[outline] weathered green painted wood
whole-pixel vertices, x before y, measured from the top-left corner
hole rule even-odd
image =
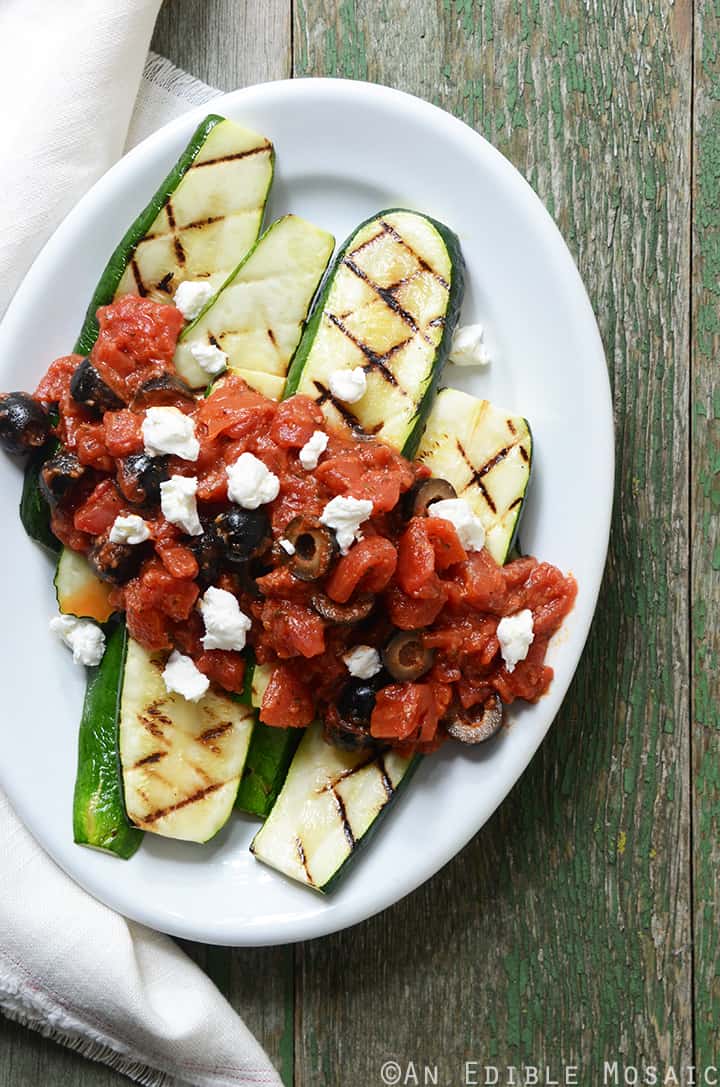
[[[717,377],[720,354],[720,4],[698,0],[695,22],[695,90],[693,256],[693,360],[691,413],[693,422],[692,509],[693,539],[692,566],[693,703],[694,937],[696,1057],[699,1068],[717,1062],[720,1054],[720,750],[720,627],[717,620],[717,605],[720,598],[720,384]]]
[[[612,550],[598,616],[584,660],[562,713],[530,770],[485,830],[445,871],[397,908],[345,934],[304,946],[298,954],[296,1083],[301,1087],[321,1082],[352,1087],[378,1082],[383,1060],[438,1063],[441,1082],[460,1083],[464,1059],[499,1065],[581,1063],[580,1084],[601,1083],[603,1060],[690,1063],[692,1054],[691,947],[689,887],[689,759],[687,665],[689,191],[690,163],[691,3],[509,0],[406,0],[402,4],[367,0],[297,0],[294,46],[296,73],[342,75],[391,83],[432,98],[482,131],[524,172],[553,213],[575,255],[598,315],[613,377],[619,461]]]

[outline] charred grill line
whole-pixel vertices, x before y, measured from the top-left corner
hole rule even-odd
[[[316,401],[321,407],[324,402],[330,402],[356,438],[360,440],[367,438],[368,434],[361,425],[356,416],[352,413],[348,407],[334,397],[330,390],[326,386],[314,379],[313,383],[316,389],[320,394]]]
[[[422,332],[414,318],[397,300],[391,292],[376,283],[357,265],[349,257],[345,257],[342,263],[371,288],[386,305],[402,319],[415,334],[421,336],[425,342],[432,346],[431,340]]]
[[[376,759],[383,786],[387,795],[388,801],[392,799],[395,791],[386,769],[382,753]]]
[[[156,285],[155,289],[162,292],[169,293],[169,288],[174,276],[173,272],[169,270]]]
[[[210,727],[202,732],[197,738],[197,742],[204,744],[214,740],[224,735],[233,728],[232,722],[224,722],[224,723]]]
[[[140,759],[134,764],[133,769],[137,769],[150,764],[157,763],[169,753],[166,751],[156,751]]]
[[[226,782],[216,782],[201,789],[180,801],[163,809],[157,809],[142,818],[142,822],[146,824],[153,823],[169,814],[202,800],[207,796],[216,791],[223,786]]]
[[[383,220],[382,224],[397,243],[403,246],[415,258],[422,269],[428,272],[447,290],[449,290],[449,283],[425,261],[392,225]]]
[[[211,345],[219,348],[220,344],[214,335],[210,332],[208,332],[208,341]]]
[[[429,327],[443,327],[445,324],[445,315],[440,315],[429,322]]]
[[[518,496],[510,505],[507,510],[509,511],[513,510],[517,506],[523,502],[523,496]]]
[[[147,289],[144,284],[136,258],[133,256],[130,262],[131,269],[135,280],[138,294],[142,297],[146,297],[148,293]]]
[[[380,356],[354,335],[335,314],[326,312],[327,319],[336,327],[360,350],[367,360],[367,368],[376,368],[388,383],[396,387],[406,396],[405,390],[400,387],[397,380],[386,364],[387,359],[397,351],[411,342],[411,337],[394,346],[384,355]]]
[[[223,220],[225,216],[220,215],[216,216],[210,216],[200,220],[194,221],[186,225],[181,229],[188,230],[199,229],[203,227],[208,226]]]
[[[267,331],[268,336],[271,342],[276,349],[278,346],[276,338],[272,328],[268,328]]]
[[[481,476],[478,476],[477,472],[467,454],[460,440],[456,438],[456,445],[467,466],[470,468],[472,474],[470,479],[463,489],[463,493],[473,485],[477,485],[481,491],[486,502],[494,514],[498,512],[493,500],[483,482]]]
[[[301,839],[296,836],[295,841],[296,851],[306,875],[307,879],[310,884],[314,884],[314,882],[308,868],[307,861],[303,845]]]
[[[358,246],[350,252],[345,255],[351,258],[365,249],[387,234],[388,230],[387,224],[384,224],[381,230],[376,234]]]
[[[506,421],[506,424],[511,433],[516,437],[517,432],[512,419],[508,418]]]
[[[519,446],[520,453],[525,463],[528,463],[530,458],[528,453],[524,446],[521,443]]]
[[[177,230],[175,217],[171,199],[169,197],[166,204],[166,211],[169,225],[170,225],[175,253],[178,264],[182,267],[186,264],[186,256]]]
[[[237,160],[265,152],[271,152],[272,145],[269,142],[251,149],[222,156],[216,158],[194,163],[191,169],[195,169],[215,165],[229,161]]]
[[[158,740],[169,746],[169,744],[161,728],[158,723],[144,715],[139,718],[141,722],[148,732]]]
[[[476,475],[478,480],[484,476],[489,472],[507,456],[513,447],[511,446],[507,446],[502,449],[492,458],[483,465],[480,469],[476,470]]]
[[[376,761],[375,756],[371,755],[353,767],[342,771],[332,779],[329,783],[322,787],[321,792],[335,789],[338,784],[371,765]]]
[[[347,842],[351,850],[355,848],[356,841],[349,823],[344,803],[341,797],[332,785],[329,789],[332,795],[341,821],[343,826],[343,832]]]

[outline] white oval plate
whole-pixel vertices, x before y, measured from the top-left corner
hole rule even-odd
[[[292,210],[334,232],[338,243],[360,222],[380,209],[399,205],[422,210],[450,225],[459,235],[469,271],[463,321],[482,321],[493,362],[484,370],[447,369],[445,380],[530,418],[535,438],[534,478],[521,532],[523,548],[575,574],[580,588],[575,608],[549,652],[556,675],[549,694],[536,705],[514,708],[501,738],[475,752],[450,745],[425,762],[376,837],[328,899],[291,882],[255,861],[247,849],[257,823],[238,816],[210,843],[201,847],[149,836],[129,863],[72,844],[72,799],[84,675],[47,631],[55,607],[51,565],[38,548],[28,542],[14,513],[21,475],[7,457],[0,458],[3,531],[2,593],[6,618],[0,634],[0,678],[4,690],[2,784],[21,818],[48,853],[90,893],[131,918],[177,936],[226,945],[266,945],[316,937],[359,922],[395,902],[434,874],[478,831],[522,774],[555,717],[578,662],[592,618],[606,557],[613,483],[613,428],[606,364],[593,313],[571,256],[550,217],[519,173],[478,134],[443,111],[403,93],[369,84],[322,79],[273,83],[235,92],[170,124],[134,150],[97,183],[58,229],[23,282],[0,329],[0,389],[32,389],[52,358],[70,351],[106,257],[179,154],[197,123],[211,108],[269,136],[277,148],[277,166],[269,218]]]

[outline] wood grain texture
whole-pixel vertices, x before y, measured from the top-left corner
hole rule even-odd
[[[391,83],[433,99],[487,135],[527,176],[555,217],[578,262],[598,316],[614,382],[618,453],[617,496],[611,555],[600,606],[587,651],[560,718],[529,771],[479,837],[435,879],[399,906],[351,932],[303,947],[297,964],[296,1083],[301,1087],[323,1082],[353,1087],[377,1082],[384,1059],[438,1063],[442,1082],[459,1082],[465,1058],[499,1065],[579,1063],[581,1083],[601,1082],[603,1060],[691,1063],[692,1050],[687,653],[689,231],[691,4],[514,0],[374,3],[369,0],[297,0],[294,57],[298,74],[345,75]]]
[[[695,108],[693,202],[693,377],[691,410],[693,422],[692,509],[693,539],[692,564],[693,711],[694,951],[697,1065],[717,1064],[720,1054],[720,878],[720,627],[717,620],[717,604],[720,599],[720,386],[717,375],[720,352],[720,4],[700,0],[695,11]]]

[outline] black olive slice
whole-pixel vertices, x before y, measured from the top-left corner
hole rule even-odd
[[[394,679],[402,682],[415,680],[426,673],[432,667],[434,655],[433,651],[424,646],[421,633],[410,631],[397,633],[386,646],[382,655],[385,666]]]
[[[219,543],[221,556],[230,563],[244,563],[265,549],[270,540],[270,525],[267,513],[262,509],[250,510],[235,506],[215,518],[215,529]]]
[[[467,710],[457,706],[453,706],[446,722],[446,728],[449,735],[460,742],[467,744],[476,744],[489,739],[498,733],[503,723],[503,709],[501,700],[497,694],[492,694],[485,703]]]
[[[145,410],[150,407],[167,406],[177,407],[181,410],[192,409],[197,405],[196,396],[189,386],[176,375],[166,372],[156,377],[152,378],[142,385],[132,400],[131,406],[132,410]]]
[[[53,507],[63,500],[75,483],[82,479],[87,470],[73,453],[63,450],[44,464],[39,475],[39,489],[49,505]]]
[[[454,487],[446,480],[439,478],[431,478],[417,482],[404,497],[404,509],[407,517],[419,516],[419,517],[428,515],[428,508],[431,503],[441,500],[457,498],[457,493]]]
[[[323,722],[325,739],[335,746],[347,751],[377,750],[381,745],[370,735],[369,715],[365,718],[344,716],[337,707],[331,706],[328,710]],[[374,704],[374,691],[371,691],[373,704]]]
[[[89,358],[85,358],[77,367],[72,376],[70,384],[70,394],[74,400],[96,414],[102,414],[106,411],[119,409],[125,406],[123,402],[105,382]]]
[[[0,397],[0,446],[8,453],[17,455],[44,445],[50,434],[51,425],[49,415],[41,405],[26,393],[20,392],[11,392]]]
[[[372,611],[375,604],[375,598],[373,594],[362,594],[346,604],[340,604],[332,600],[326,595],[322,593],[315,593],[311,600],[313,608],[326,620],[340,624],[350,624],[362,621],[368,617]]]
[[[284,536],[294,546],[294,553],[291,557],[290,564],[292,574],[299,580],[308,581],[317,580],[328,572],[336,551],[336,541],[333,533],[316,521],[300,516],[293,519],[285,529]]]
[[[88,561],[100,579],[118,585],[124,584],[137,575],[142,562],[147,555],[148,549],[143,545],[131,545],[112,542],[106,536],[98,541],[88,554]]]
[[[141,504],[159,504],[161,495],[160,485],[169,479],[168,456],[152,457],[144,452],[138,452],[127,456],[118,462],[117,480],[119,488],[128,501]]]

